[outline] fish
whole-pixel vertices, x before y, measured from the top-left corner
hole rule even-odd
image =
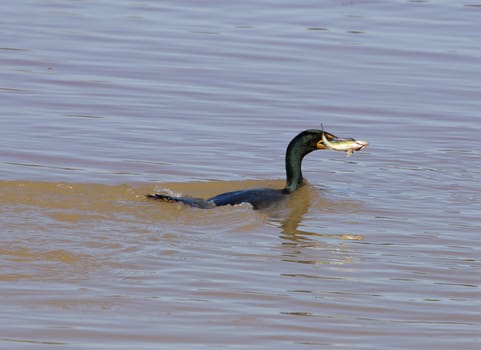
[[[325,135],[323,128],[322,131],[322,139],[323,143],[327,149],[338,151],[345,151],[348,157],[352,155],[354,151],[360,151],[368,146],[368,141],[356,140],[353,138],[337,138],[331,141],[329,141]]]

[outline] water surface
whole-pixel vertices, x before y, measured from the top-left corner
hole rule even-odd
[[[3,8],[0,83],[2,126],[0,133],[0,193],[1,197],[0,272],[1,299],[0,348],[124,349],[269,348],[453,349],[479,349],[481,319],[480,180],[481,76],[480,3],[443,1],[300,1],[221,3],[117,1],[6,1]],[[281,188],[284,183],[284,150],[290,139],[303,129],[321,127],[337,135],[369,140],[371,146],[349,158],[340,152],[316,151],[305,159],[303,172],[309,183],[282,205],[259,212],[244,205],[203,210],[146,200],[143,194],[156,191],[206,197],[225,191],[263,186]]]

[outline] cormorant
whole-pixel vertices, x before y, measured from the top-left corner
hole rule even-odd
[[[241,190],[224,193],[207,199],[184,197],[177,197],[160,194],[147,194],[148,198],[173,202],[180,202],[190,206],[204,209],[208,209],[220,206],[229,205],[234,205],[244,203],[250,203],[254,209],[261,209],[269,206],[282,199],[302,186],[304,181],[301,169],[301,164],[304,157],[311,152],[317,150],[327,149],[323,139],[323,135],[329,141],[339,139],[335,136],[322,130],[310,129],[301,132],[291,140],[287,148],[285,156],[286,178],[286,184],[284,189],[261,188]],[[354,149],[359,150],[365,147]]]

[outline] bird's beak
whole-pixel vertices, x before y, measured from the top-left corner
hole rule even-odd
[[[338,137],[328,132],[324,131],[324,134],[327,140],[329,141],[338,139]],[[321,140],[317,142],[316,147],[318,149],[327,149],[327,148],[324,144],[323,140],[321,138]]]

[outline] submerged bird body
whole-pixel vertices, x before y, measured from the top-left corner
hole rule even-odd
[[[302,132],[292,139],[287,148],[285,157],[286,177],[286,184],[285,189],[260,188],[241,190],[223,193],[207,199],[186,197],[178,197],[160,194],[151,194],[146,196],[149,198],[173,202],[179,202],[194,207],[206,209],[227,205],[235,205],[243,203],[250,203],[254,209],[261,209],[269,206],[279,201],[303,185],[303,179],[301,167],[303,158],[312,151],[322,149],[329,149],[324,142],[338,139],[337,137],[327,132],[315,129],[309,129]]]
[[[209,199],[211,201],[217,206],[221,206],[230,204],[235,205],[243,203],[250,203],[254,209],[261,209],[269,206],[281,199],[285,196],[282,190],[267,188],[254,188],[256,189],[251,189],[234,191],[221,194],[215,196]]]
[[[282,190],[269,188],[257,188],[253,189],[240,190],[223,193],[207,199],[187,197],[177,197],[160,194],[153,194],[147,195],[148,198],[174,202],[179,202],[194,207],[204,209],[208,209],[220,206],[229,205],[236,205],[244,203],[248,203],[252,205],[253,209],[260,209],[265,208],[284,198],[285,194]]]

